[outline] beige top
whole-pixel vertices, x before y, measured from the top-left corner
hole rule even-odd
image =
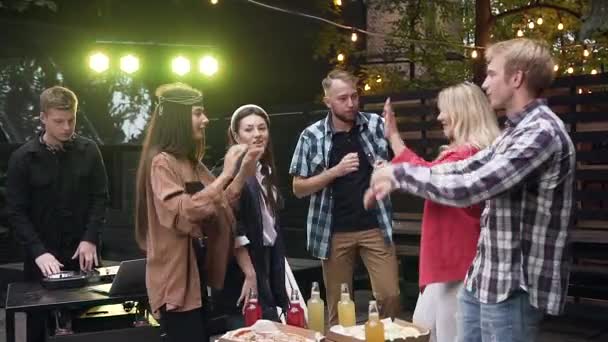
[[[219,186],[210,184],[214,181],[214,177],[204,165],[200,164],[195,168],[187,161],[179,160],[167,153],[160,153],[152,159],[150,178],[147,191],[148,220],[146,282],[151,309],[154,314],[165,304],[172,304],[178,307],[175,311],[189,311],[202,306],[199,275],[195,252],[192,245],[192,238],[207,236],[207,254],[205,271],[209,287],[222,288],[228,260],[231,253],[235,220],[229,201],[236,201],[236,198],[228,198]],[[185,183],[199,180],[206,186],[203,190],[193,195],[185,193]]]

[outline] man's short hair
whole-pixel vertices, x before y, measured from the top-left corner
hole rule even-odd
[[[526,38],[518,38],[496,43],[490,46],[485,53],[485,57],[488,64],[495,56],[503,56],[505,64],[505,77],[510,77],[518,70],[522,71],[525,75],[525,82],[529,91],[537,95],[545,89],[549,87],[553,81],[555,76],[554,67],[555,63],[551,55],[548,45],[543,42]]]
[[[78,100],[75,94],[70,90],[64,87],[58,86],[54,86],[45,90],[44,90],[40,96],[40,109],[42,112],[46,112],[50,109],[69,110],[75,113],[77,110]]]
[[[333,80],[341,80],[348,83],[352,83],[355,88],[358,82],[358,78],[351,73],[347,71],[339,69],[335,69],[330,71],[326,77],[322,81],[322,85],[325,95],[327,93],[332,84]]]

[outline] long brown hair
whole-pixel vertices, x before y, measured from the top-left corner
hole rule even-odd
[[[247,105],[242,109],[238,109],[233,115],[230,126],[228,129],[228,144],[231,146],[237,144],[236,136],[238,136],[239,126],[242,119],[251,115],[256,115],[263,118],[268,128],[268,141],[264,152],[259,160],[262,166],[261,173],[268,181],[262,184],[266,193],[267,204],[271,211],[273,217],[277,218],[280,209],[281,197],[280,198],[278,179],[276,172],[272,142],[270,131],[270,124],[268,114],[260,107],[252,105]],[[274,195],[276,192],[276,198]]]
[[[197,143],[193,140],[192,117],[192,104],[198,100],[202,103],[202,96],[201,92],[184,84],[177,83],[160,86],[156,91],[159,103],[153,113],[142,148],[137,173],[135,195],[136,193],[135,210],[135,238],[140,248],[145,252],[148,227],[148,210],[147,203],[152,159],[159,153],[166,152],[178,159],[190,161],[193,168],[199,163],[202,158],[205,144],[204,139]]]

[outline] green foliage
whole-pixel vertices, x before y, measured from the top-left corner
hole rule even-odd
[[[57,5],[55,1],[49,0],[2,0],[0,3],[0,8],[2,8],[22,12],[29,9],[33,7],[47,8],[53,11],[57,11]]]
[[[590,0],[560,0],[544,1],[510,0],[494,1],[486,0],[439,0],[435,1],[413,0],[377,0],[367,2],[369,10],[377,10],[383,13],[398,13],[397,18],[389,29],[385,48],[382,55],[385,64],[366,64],[365,54],[360,52],[364,46],[350,42],[348,32],[331,26],[325,27],[320,35],[316,57],[324,57],[335,63],[335,51],[345,51],[351,56],[359,56],[345,61],[345,67],[357,71],[364,83],[371,87],[367,94],[387,93],[411,89],[437,88],[471,78],[473,61],[471,55],[472,49],[467,49],[462,45],[475,46],[475,37],[482,33],[489,35],[489,41],[497,41],[515,38],[519,29],[523,31],[524,36],[546,41],[551,47],[559,67],[558,75],[564,74],[571,65],[575,74],[590,73],[593,68],[599,73],[608,56],[608,34],[597,32],[589,40],[581,41],[577,38],[581,25],[581,18],[590,11]],[[475,18],[476,1],[489,1],[492,18],[486,27],[476,27]],[[415,71],[412,76],[408,61],[415,64]],[[323,1],[326,7],[334,7],[330,1]],[[589,56],[583,57],[584,48],[590,52]],[[483,50],[478,50],[478,58],[483,58]],[[563,24],[563,30],[558,29],[559,22]],[[335,16],[340,20],[339,13],[333,12]],[[542,24],[538,25],[538,18],[542,18]],[[531,21],[534,25],[533,29],[528,26]],[[381,83],[375,81],[380,77]]]

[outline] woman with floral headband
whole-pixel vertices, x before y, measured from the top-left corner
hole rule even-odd
[[[152,117],[143,146],[137,173],[135,223],[136,241],[147,257],[146,274],[146,284],[151,310],[156,317],[160,317],[161,330],[170,342],[207,341],[203,297],[205,284],[217,288],[222,287],[232,243],[235,220],[230,204],[237,201],[246,178],[255,173],[256,162],[262,152],[259,148],[235,145],[226,153],[223,173],[215,178],[201,162],[204,146],[205,127],[208,123],[200,92],[184,84],[163,85],[157,89],[158,105]],[[207,256],[204,260],[201,256],[203,249]],[[240,169],[236,163],[242,157]]]

